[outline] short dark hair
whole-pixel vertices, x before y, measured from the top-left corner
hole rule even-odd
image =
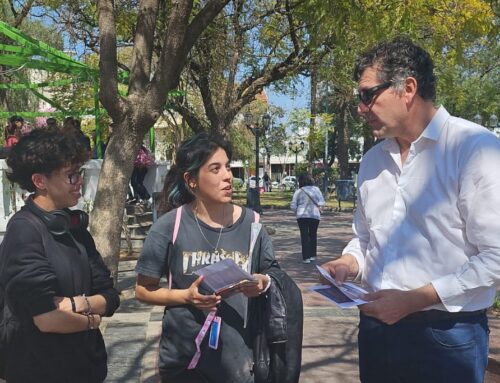
[[[308,186],[314,185],[314,181],[311,175],[307,173],[303,173],[299,175],[298,179],[299,187]]]
[[[30,134],[22,137],[19,141],[12,149],[7,158],[7,164],[10,168],[7,172],[7,176],[9,180],[18,184],[21,188],[35,193],[36,188],[31,179],[32,175],[36,173],[49,174],[56,170],[69,166],[84,163],[87,158],[87,151],[77,139],[74,135],[69,135],[61,134],[59,130],[51,128],[33,130]]]
[[[197,178],[200,169],[220,147],[224,150],[229,160],[232,158],[232,149],[230,143],[219,135],[210,134],[202,132],[182,142],[176,153],[176,159],[166,176],[161,198],[159,212],[164,213],[182,205],[194,201],[195,196],[187,186],[184,177],[184,173],[188,172],[193,178]]]
[[[13,125],[16,122],[21,121],[19,122],[24,122],[24,119],[20,116],[16,115],[12,115],[14,116],[10,117],[10,121]]]
[[[50,117],[46,119],[46,125],[49,127],[56,127],[57,125],[57,121],[54,117]]]
[[[392,82],[394,87],[401,85],[405,78],[410,76],[416,78],[418,87],[417,94],[425,100],[430,100],[434,101],[436,96],[436,78],[434,74],[434,63],[429,53],[406,37],[399,36],[391,40],[382,42],[362,54],[358,59],[355,65],[354,76],[354,80],[358,81],[366,69],[372,67],[378,70],[378,77],[381,82]]]

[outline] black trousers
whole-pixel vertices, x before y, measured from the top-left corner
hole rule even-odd
[[[298,218],[297,220],[300,232],[301,238],[302,252],[302,256],[304,260],[308,259],[312,257],[316,257],[317,249],[317,230],[320,222],[318,219],[310,218]]]
[[[147,167],[134,167],[134,169],[131,178],[131,182],[134,193],[134,198],[138,200],[138,199],[147,200],[151,197],[143,183],[148,170]]]

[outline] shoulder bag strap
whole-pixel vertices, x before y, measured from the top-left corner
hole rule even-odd
[[[300,188],[301,191],[306,194],[309,198],[314,204],[316,207],[320,208],[319,204],[313,199],[309,193],[307,193],[304,189]]]

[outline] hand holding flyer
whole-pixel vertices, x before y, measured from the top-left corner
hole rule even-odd
[[[319,285],[313,286],[309,289],[322,295],[337,305],[342,308],[349,308],[368,302],[363,299],[367,291],[353,283],[345,282],[340,286],[331,275],[324,269],[322,267],[316,266],[321,276],[329,282],[329,285]]]
[[[200,286],[204,290],[210,294],[214,293],[223,297],[227,297],[238,292],[239,287],[258,284],[258,280],[251,275],[240,268],[236,264],[232,259],[224,259],[223,261],[207,266],[197,271],[196,274],[205,276]]]

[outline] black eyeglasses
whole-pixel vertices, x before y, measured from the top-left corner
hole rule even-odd
[[[358,91],[358,96],[360,101],[367,106],[371,105],[376,94],[381,90],[383,90],[389,88],[392,84],[392,82],[385,82],[383,83],[367,89],[363,89]]]
[[[69,182],[69,184],[74,185],[80,181],[83,176],[84,170],[85,169],[79,169],[78,171],[74,172],[71,173],[67,175]]]

